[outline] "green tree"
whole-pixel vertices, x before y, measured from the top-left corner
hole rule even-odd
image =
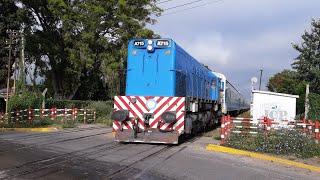
[[[299,74],[295,71],[289,70],[284,70],[274,75],[269,79],[267,86],[268,90],[274,92],[292,94],[300,94],[301,92],[301,87],[299,86],[304,86],[305,83],[301,82],[299,78]]]
[[[299,74],[299,78],[310,83],[310,88],[311,92],[320,94],[320,20],[317,20],[313,19],[311,23],[311,27],[310,31],[305,31],[303,35],[302,36],[302,42],[299,44],[293,44],[293,48],[296,49],[299,53],[298,57],[297,57],[292,65],[292,66]]]
[[[8,60],[8,51],[6,43],[6,39],[8,39],[6,32],[7,29],[18,30],[16,31],[20,30],[21,24],[25,19],[24,19],[26,14],[25,14],[23,10],[19,9],[16,5],[14,1],[10,0],[2,0],[0,3],[0,89],[6,87]],[[11,61],[10,67],[12,67],[13,62],[14,62],[12,58]]]
[[[153,32],[145,28],[146,24],[155,22],[150,15],[160,13],[160,9],[155,4],[156,0],[99,0],[76,0],[72,1],[62,0],[20,0],[22,7],[28,12],[33,14],[30,31],[27,34],[27,46],[26,51],[28,63],[36,65],[35,76],[41,76],[45,77],[45,85],[51,88],[55,98],[66,98],[71,99],[76,95],[81,98],[86,99],[100,99],[99,96],[109,97],[120,92],[118,86],[120,80],[119,76],[125,68],[126,45],[129,39],[135,37],[153,37]]]
[[[298,75],[300,74],[295,71],[291,70],[284,70],[279,73],[276,74],[269,79],[267,86],[268,90],[274,92],[290,94],[299,95],[299,97],[297,101],[297,113],[301,115],[304,111],[305,91],[306,82],[300,80],[300,76]]]

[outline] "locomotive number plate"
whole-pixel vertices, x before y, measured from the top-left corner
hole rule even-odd
[[[138,40],[140,41],[134,41],[134,46],[136,46],[141,47],[145,45],[145,42],[142,40]]]
[[[169,41],[167,40],[158,40],[156,44],[158,46],[164,47],[169,46]]]

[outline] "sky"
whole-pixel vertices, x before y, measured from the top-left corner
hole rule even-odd
[[[235,85],[244,96],[249,100],[251,89],[251,78],[256,76],[259,80],[260,74],[260,69],[263,69],[262,82],[261,90],[267,90],[266,85],[271,76],[285,69],[291,69],[291,65],[299,53],[292,48],[292,43],[301,43],[301,36],[305,31],[310,29],[312,18],[318,19],[320,15],[319,9],[320,5],[320,0],[220,0],[199,0],[195,3],[171,9],[170,8],[174,7],[195,1],[196,0],[173,0],[166,2],[162,1],[158,6],[165,10],[160,17],[156,17],[157,24],[147,26],[164,38],[171,38],[174,40],[190,54],[199,61],[207,65],[213,70],[225,74],[231,83]],[[255,89],[258,89],[259,82],[255,84]],[[191,8],[196,6],[201,6],[197,8]]]

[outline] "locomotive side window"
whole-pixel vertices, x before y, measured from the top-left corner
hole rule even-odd
[[[212,89],[215,89],[216,87],[216,83],[214,79],[212,82]]]

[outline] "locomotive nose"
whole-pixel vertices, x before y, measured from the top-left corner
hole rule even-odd
[[[116,120],[121,122],[127,120],[129,116],[129,111],[127,110],[118,110],[120,111],[116,111],[112,113],[111,118],[112,120]]]

